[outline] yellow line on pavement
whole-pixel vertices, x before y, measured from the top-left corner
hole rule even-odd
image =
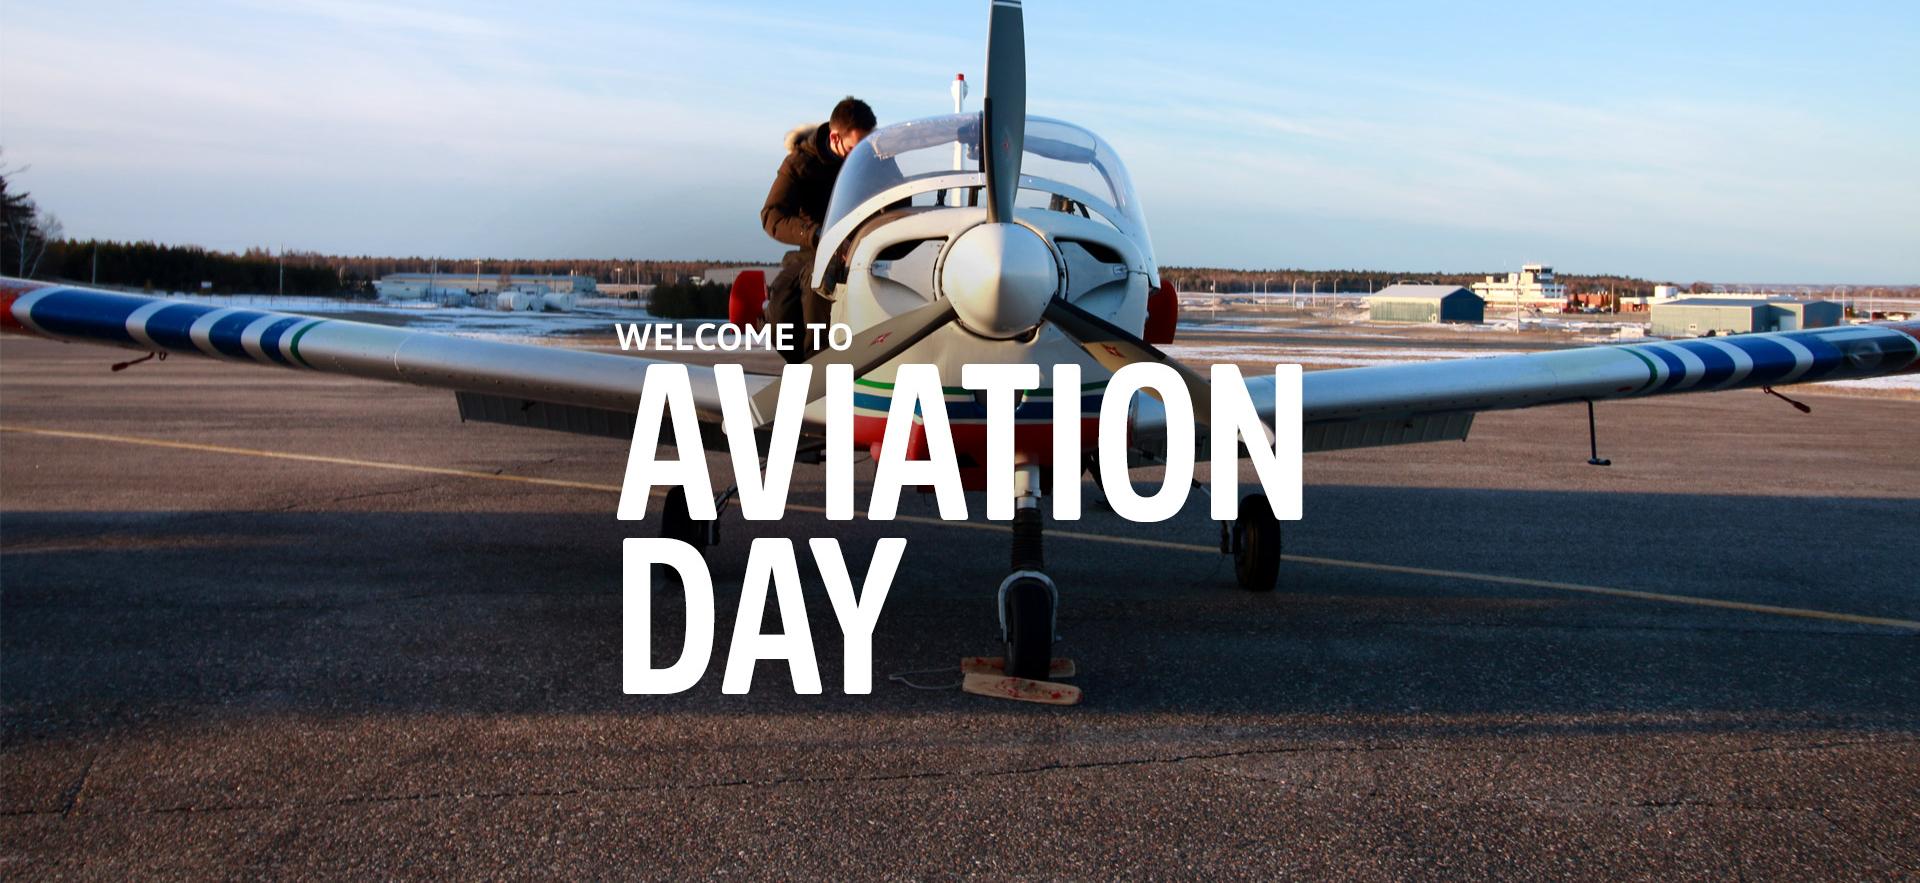
[[[621,486],[506,474],[329,456],[285,452],[126,436],[4,425],[0,425],[0,432],[60,438],[105,442],[210,453],[246,456],[271,459],[351,466],[407,472],[522,483],[573,489],[619,492]]]
[[[1462,580],[1729,610],[1780,616],[1900,628],[1920,631],[1920,621],[1743,602],[1696,596],[1679,595],[1510,576],[1287,554],[1282,556],[1286,562],[1341,568]],[[1047,537],[1110,543],[1196,553],[1220,554],[1219,546],[1049,529]],[[948,522],[933,518],[901,516],[897,520],[1006,531],[1005,525],[973,522]]]
[[[1409,566],[1287,555],[1285,560],[1301,563],[1354,569],[1465,580],[1587,594],[1741,611],[1771,615],[1891,627],[1920,631],[1920,621],[1762,604],[1544,580]]]
[[[1888,627],[1920,631],[1920,621],[1682,595],[1462,571],[1286,554],[1284,560],[1301,564],[1450,579],[1729,610],[1784,617]],[[0,432],[273,459],[349,466],[614,493],[620,493],[621,485],[555,479],[399,463],[184,442],[149,438],[5,425],[0,425]],[[1218,546],[1108,535],[1058,529],[1048,531],[1048,537],[1204,554],[1219,554]],[[900,522],[994,532],[1008,531],[1006,524],[947,520],[925,516],[901,515],[893,519]],[[789,503],[788,510],[824,515],[824,507]]]

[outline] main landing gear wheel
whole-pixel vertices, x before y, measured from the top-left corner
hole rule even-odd
[[[1031,573],[1017,573],[1009,577],[1002,591],[1005,641],[1005,673],[1010,676],[1042,681],[1049,679],[1056,627],[1055,616],[1057,601],[1054,588],[1045,576]]]
[[[1276,588],[1282,552],[1282,537],[1281,526],[1264,494],[1251,494],[1241,500],[1237,519],[1232,524],[1230,550],[1234,557],[1236,578],[1240,587],[1247,591],[1270,592]]]
[[[663,502],[661,516],[660,537],[679,540],[701,549],[713,545],[716,532],[709,523],[696,520],[692,517],[684,487],[675,487],[669,490]]]

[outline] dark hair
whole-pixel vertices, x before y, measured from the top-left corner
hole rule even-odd
[[[852,96],[848,96],[835,105],[829,120],[829,129],[836,132],[871,132],[877,125],[876,117],[870,107],[863,101]]]

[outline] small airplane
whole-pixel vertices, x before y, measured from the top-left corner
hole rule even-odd
[[[876,450],[884,440],[894,372],[903,364],[932,364],[954,384],[967,363],[1033,364],[1044,374],[1017,408],[1013,567],[996,591],[1008,675],[1045,680],[1057,629],[1058,590],[1044,568],[1040,491],[1046,470],[1085,467],[1050,462],[1053,406],[1049,372],[1055,364],[1082,366],[1082,420],[1098,416],[1101,381],[1129,363],[1158,362],[1174,368],[1200,400],[1207,380],[1155,347],[1174,340],[1179,300],[1158,270],[1142,208],[1118,154],[1096,134],[1064,121],[1026,115],[1024,20],[1019,0],[991,0],[983,109],[882,126],[847,156],[830,202],[811,282],[832,300],[832,321],[855,329],[849,349],[823,351],[812,362],[854,367],[855,447]],[[0,325],[7,331],[150,352],[196,355],[453,390],[461,419],[630,440],[640,391],[657,359],[453,337],[392,327],[7,279],[0,281]],[[1302,379],[1303,447],[1306,452],[1465,439],[1478,412],[1584,402],[1603,400],[1878,376],[1920,371],[1920,323],[1856,326],[1312,372]],[[1249,493],[1221,534],[1241,588],[1271,592],[1278,578],[1282,540],[1279,522],[1264,496]],[[966,390],[949,391],[946,410],[969,489],[985,489],[985,414]],[[1170,426],[1162,403],[1146,395],[1134,398],[1128,444],[1144,463],[1164,455]],[[676,487],[663,500],[661,533],[705,549],[716,542],[714,526],[691,517],[685,493]],[[722,405],[711,368],[689,367],[700,421],[719,425]],[[826,425],[819,389],[812,389],[801,449],[819,463]],[[733,298],[735,322],[757,322],[760,294],[745,275]],[[759,416],[779,400],[779,377],[748,377]],[[1245,384],[1271,426],[1274,377],[1254,377]]]

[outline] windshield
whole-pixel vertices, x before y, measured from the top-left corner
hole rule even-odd
[[[949,175],[970,175],[974,180],[963,186],[979,186],[980,114],[966,113],[917,120],[880,128],[868,136],[849,154],[840,172],[830,202],[826,226],[830,230],[872,198],[905,182]],[[1122,215],[1109,220],[1135,234],[1145,247],[1146,227],[1125,168],[1110,146],[1092,132],[1062,121],[1038,117],[1027,118],[1021,177],[1042,179],[1082,190],[1106,205],[1091,207],[1098,211]],[[1026,189],[1046,189],[1044,184],[1029,181],[1022,184]]]

